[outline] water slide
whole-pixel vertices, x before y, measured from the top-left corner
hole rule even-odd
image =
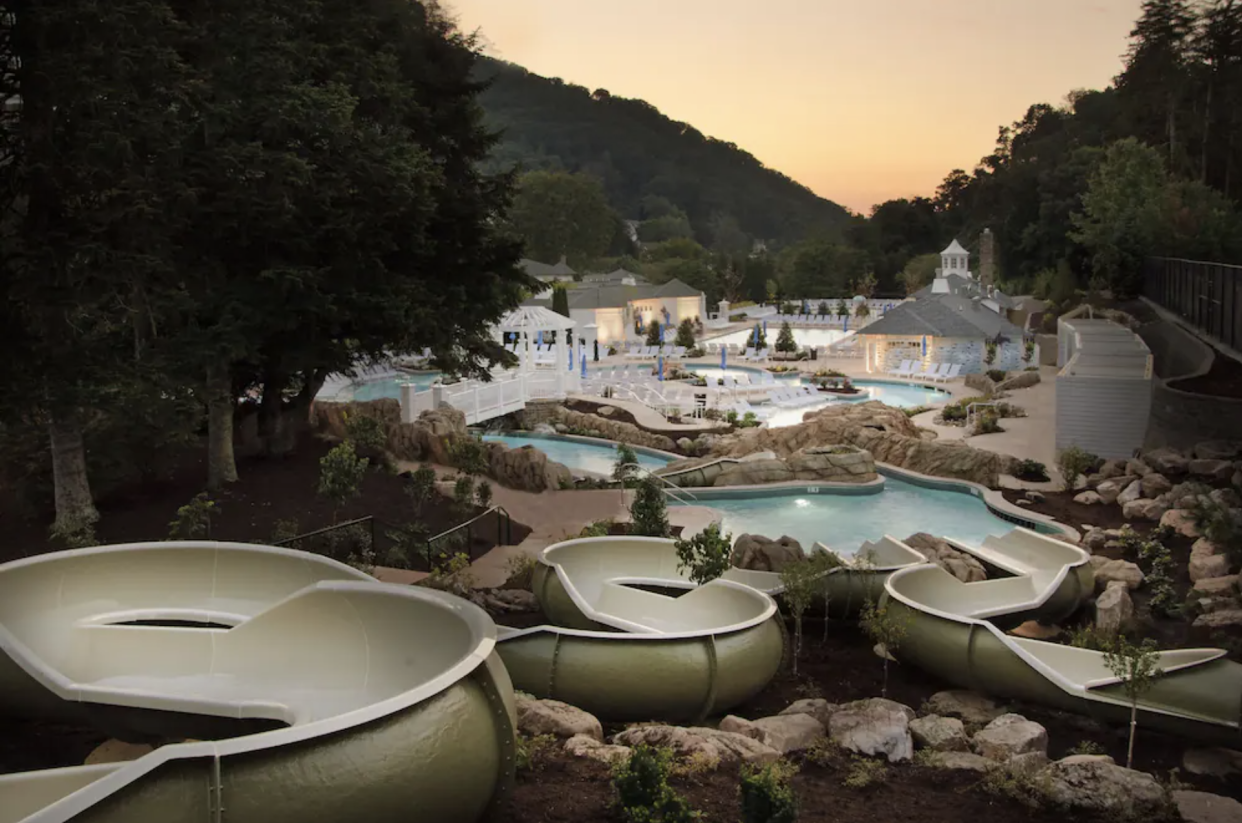
[[[774,601],[765,594],[739,582],[718,579],[698,588],[678,569],[673,540],[629,536],[572,539],[543,549],[533,576],[533,589],[551,625],[518,630],[500,627],[498,650],[516,688],[539,697],[562,700],[608,720],[692,722],[723,713],[758,694],[778,671],[784,652],[784,631]],[[686,591],[677,598],[638,587]]]
[[[123,740],[164,744],[131,762],[0,775],[0,823],[221,823],[329,823],[353,818],[375,823],[421,820],[470,821],[485,819],[512,780],[515,718],[512,685],[495,651],[495,626],[484,611],[464,601],[429,589],[386,585],[333,560],[290,550],[229,543],[189,542],[109,546],[44,555],[0,565],[0,710],[68,722],[88,722]]]
[[[957,545],[1015,576],[966,584],[935,565],[915,565],[894,572],[885,583],[885,602],[907,621],[907,633],[895,655],[903,662],[913,664],[953,684],[997,696],[1030,701],[1116,723],[1129,722],[1130,704],[1121,681],[1108,670],[1102,652],[1007,635],[1001,627],[1033,618],[1050,623],[1072,614],[1093,591],[1093,572],[1081,549],[1018,528],[1008,536],[988,538],[980,548]],[[1185,649],[1160,652],[1160,670],[1151,689],[1139,700],[1139,725],[1212,744],[1236,747],[1241,743],[1242,665],[1224,659],[1226,651],[1218,649]]]

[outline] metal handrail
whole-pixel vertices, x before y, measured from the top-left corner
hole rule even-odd
[[[681,499],[678,494],[683,494],[693,500],[698,501],[697,497],[691,493],[682,489],[663,477],[654,473],[637,463],[622,464],[622,468],[637,470],[639,474],[656,480],[668,487],[664,489],[665,493],[681,504],[685,505],[689,505],[686,500]]]
[[[365,524],[369,527],[372,549],[376,547],[375,532],[376,519],[372,516],[365,517],[341,523],[278,541],[273,541],[271,545],[279,547],[346,528]]]
[[[497,514],[497,545],[508,545],[512,536],[512,519],[508,512],[501,505],[495,505],[467,521],[427,539],[426,544],[426,557],[429,569],[434,568],[432,553],[433,544],[463,529],[467,529],[468,541],[473,537],[470,528],[475,523],[493,513]],[[466,554],[474,561],[468,546]]]

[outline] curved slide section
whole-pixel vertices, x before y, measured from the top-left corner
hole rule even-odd
[[[982,547],[957,546],[1017,576],[965,584],[935,565],[921,565],[898,570],[884,584],[888,606],[907,620],[907,633],[896,656],[961,687],[1010,698],[1031,701],[1117,723],[1129,722],[1130,705],[1122,682],[1108,670],[1101,652],[1008,635],[995,623],[1014,624],[1031,618],[1052,622],[1071,614],[1094,589],[1090,564],[1079,560],[1082,550],[1018,528],[1011,537],[989,538]],[[1161,673],[1139,703],[1140,725],[1220,745],[1235,746],[1242,742],[1239,732],[1242,665],[1224,659],[1225,651],[1217,649],[1189,649],[1160,652]]]
[[[0,823],[172,823],[226,820],[232,823],[324,823],[355,817],[371,821],[482,820],[512,780],[515,718],[512,685],[495,652],[495,626],[484,611],[462,600],[424,588],[388,586],[335,561],[295,551],[242,544],[196,542],[110,546],[38,556],[0,566],[0,709],[95,724],[116,736],[133,741],[169,742],[132,762],[0,775]]]
[[[772,598],[737,581],[717,580],[698,588],[678,569],[673,540],[637,537],[601,537],[570,540],[549,547],[541,553],[532,586],[551,625],[519,630],[501,628],[498,649],[516,688],[541,697],[565,701],[606,719],[619,721],[660,720],[694,722],[742,703],[759,693],[778,671],[784,652],[783,628]],[[676,597],[636,587],[687,591]]]

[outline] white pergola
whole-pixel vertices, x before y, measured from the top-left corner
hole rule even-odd
[[[531,349],[540,332],[556,332],[555,355],[554,366],[559,394],[565,395],[569,361],[567,343],[570,343],[571,330],[577,325],[574,320],[540,306],[522,306],[503,317],[498,325],[498,329],[502,336],[510,332],[517,335],[521,372],[526,373],[535,371],[535,364]]]

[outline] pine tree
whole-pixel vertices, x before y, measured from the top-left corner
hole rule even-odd
[[[793,353],[797,351],[798,347],[793,334],[790,324],[784,321],[781,326],[775,346],[776,351],[784,353]]]
[[[1188,170],[1189,159],[1181,138],[1180,109],[1190,86],[1189,61],[1196,16],[1188,0],[1145,0],[1142,5],[1142,14],[1130,35],[1131,40],[1123,73],[1118,79],[1118,91],[1126,102],[1138,136],[1151,144],[1163,147],[1165,159],[1171,169],[1178,171]]]
[[[566,287],[560,284],[556,284],[553,288],[552,307],[553,311],[566,317],[570,316],[568,297],[568,291]]]

